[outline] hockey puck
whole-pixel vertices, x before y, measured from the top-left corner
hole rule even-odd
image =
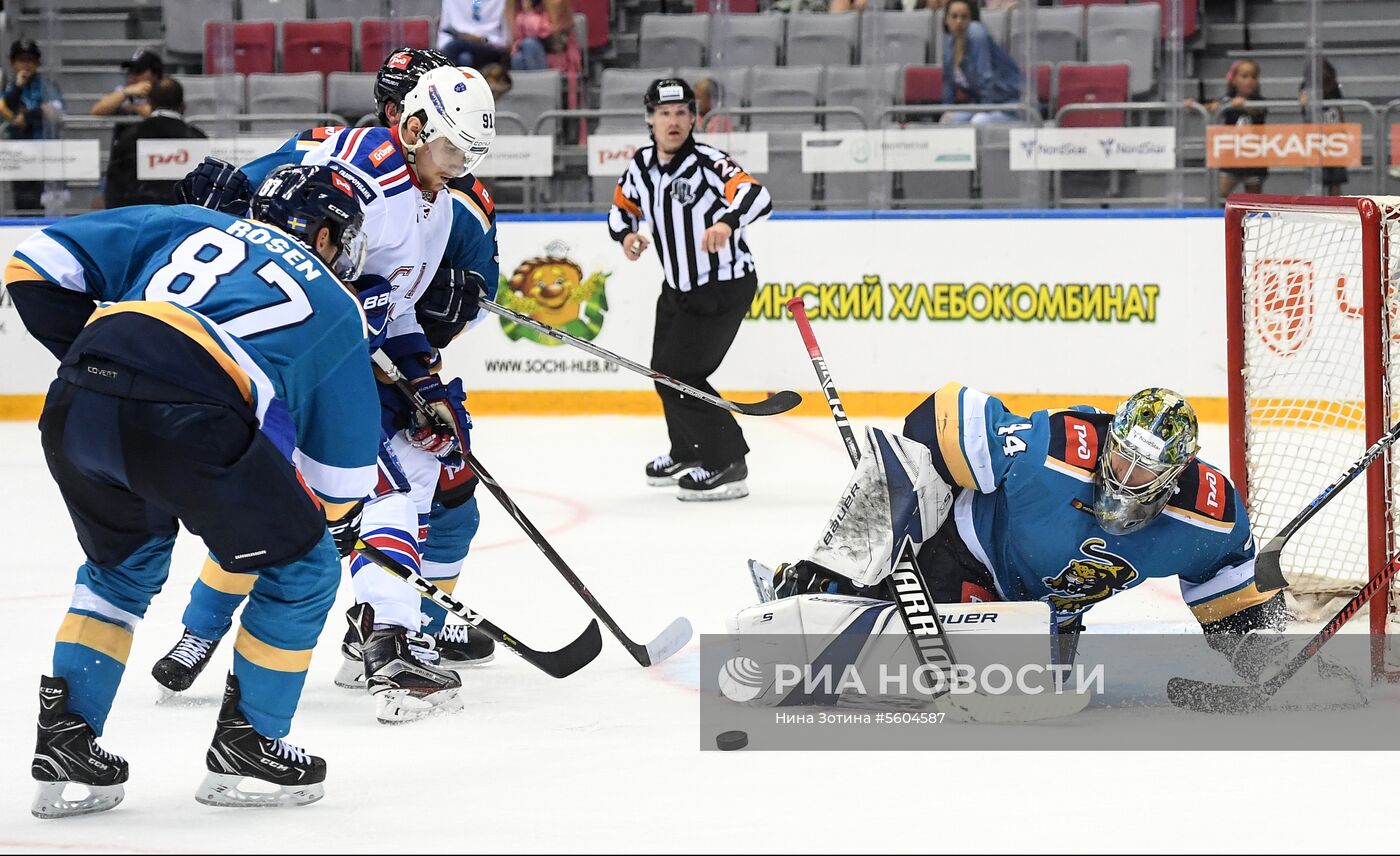
[[[716,738],[716,744],[719,750],[730,751],[741,749],[748,745],[748,736],[746,732],[739,730],[733,730],[719,734]]]

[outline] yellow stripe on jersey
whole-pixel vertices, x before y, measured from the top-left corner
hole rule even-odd
[[[488,230],[490,226],[490,217],[477,203],[471,196],[457,189],[449,189],[449,192],[469,209],[478,220],[484,231]]]
[[[1224,521],[1183,508],[1174,506],[1169,506],[1162,512],[1171,517],[1176,517],[1186,522],[1209,530],[1227,533],[1232,531],[1235,525],[1234,521]]]
[[[210,334],[196,318],[173,304],[159,302],[129,301],[100,308],[88,320],[89,325],[101,318],[129,312],[150,316],[176,329],[204,348],[228,375],[233,379],[245,401],[251,405],[253,401],[251,378],[221,346],[215,337]]]
[[[429,579],[434,585],[443,591],[448,594],[452,594],[454,591],[459,579],[458,575],[453,577],[438,579]]]
[[[1274,596],[1275,592],[1263,592],[1258,589],[1256,583],[1252,581],[1239,589],[1228,592],[1209,600],[1195,604],[1190,607],[1197,620],[1203,624],[1220,620],[1243,610],[1265,602]]]
[[[957,485],[972,490],[979,489],[970,464],[962,446],[962,425],[960,401],[961,384],[950,382],[935,392],[935,429],[938,449],[950,474]]]
[[[18,282],[47,281],[46,277],[38,273],[33,267],[17,256],[11,256],[4,272],[4,283],[7,285]]]
[[[241,627],[235,643],[235,651],[255,665],[274,671],[293,673],[307,671],[311,659],[312,649],[292,650],[282,649],[262,641],[253,636],[245,627]]]
[[[92,649],[124,664],[128,658],[133,638],[132,632],[124,627],[92,617],[73,613],[67,613],[57,633],[56,642],[75,644]]]
[[[214,590],[231,595],[245,596],[249,594],[257,581],[258,575],[254,573],[233,573],[224,569],[211,557],[206,557],[205,562],[199,577],[200,581]]]

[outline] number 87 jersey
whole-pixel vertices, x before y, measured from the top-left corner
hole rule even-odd
[[[61,358],[85,325],[120,313],[136,313],[177,330],[207,352],[232,379],[256,415],[263,431],[297,464],[308,484],[324,499],[336,502],[361,498],[373,485],[380,408],[369,365],[365,320],[358,301],[310,248],[272,226],[189,205],[128,207],[70,218],[43,229],[20,244],[5,271],[6,286],[54,290],[49,300],[25,300],[24,325]],[[200,380],[181,376],[182,367],[145,342],[110,335],[103,339],[104,356],[188,389]]]

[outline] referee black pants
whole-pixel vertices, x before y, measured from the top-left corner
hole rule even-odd
[[[740,279],[714,282],[685,292],[663,285],[657,304],[651,364],[655,370],[713,395],[718,394],[707,378],[718,369],[734,340],[756,292],[756,274],[752,272]],[[743,458],[750,450],[732,413],[687,395],[657,382],[656,389],[661,399],[671,444],[670,455],[679,462],[698,461],[707,468],[719,468]]]

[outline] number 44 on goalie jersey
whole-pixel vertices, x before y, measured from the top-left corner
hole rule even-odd
[[[1272,594],[1259,591],[1254,580],[1255,549],[1243,503],[1225,473],[1198,459],[1191,462],[1177,481],[1179,489],[1156,520],[1126,534],[1111,534],[1100,527],[1093,513],[1095,469],[1103,452],[1112,415],[1084,406],[1016,415],[996,398],[953,382],[936,391],[907,417],[903,434],[928,446],[941,476],[958,491],[952,516],[959,535],[973,555],[992,572],[1000,595],[1010,601],[1043,600],[1063,617],[1078,615],[1116,593],[1153,578],[1178,576],[1183,598],[1203,625],[1209,625],[1267,601]]]

